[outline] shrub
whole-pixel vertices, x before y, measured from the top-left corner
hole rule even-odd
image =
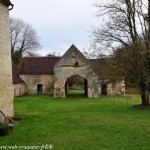
[[[0,136],[4,136],[7,135],[10,129],[10,127],[8,125],[0,124]]]

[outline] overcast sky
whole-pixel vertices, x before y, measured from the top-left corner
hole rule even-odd
[[[10,12],[10,16],[15,17],[22,19],[32,25],[33,27],[37,32],[40,37],[40,41],[42,46],[42,49],[38,52],[44,56],[45,55],[52,52],[60,53],[61,55],[73,44],[82,51],[82,49],[88,47],[88,46],[90,42],[90,37],[89,39],[90,34],[89,29],[90,31],[91,26],[95,26],[98,25],[98,18],[95,17],[96,9],[95,7],[91,6],[94,2],[94,0],[11,0],[11,1],[14,5],[14,9]]]

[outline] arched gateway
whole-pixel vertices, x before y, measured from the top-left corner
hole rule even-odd
[[[87,82],[87,97],[92,98],[97,98],[99,97],[98,90],[98,77],[95,72],[91,69],[90,64],[88,61],[80,51],[79,51],[73,44],[69,49],[63,56],[60,60],[56,65],[54,69],[54,97],[61,97],[65,98],[66,96],[66,82],[68,79],[69,78],[73,76],[80,76],[84,78]]]
[[[76,97],[87,97],[88,95],[88,83],[86,79],[78,75],[74,75],[70,77],[66,80],[65,87],[65,93],[67,97],[71,97],[69,96]]]

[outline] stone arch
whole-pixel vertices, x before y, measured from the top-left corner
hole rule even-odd
[[[70,74],[66,76],[65,77],[63,73],[61,73],[56,75],[55,74],[54,85],[54,97],[59,97],[66,98],[66,93],[65,84],[68,78],[72,76],[77,75],[82,76],[85,80],[86,78],[87,84],[88,82],[87,89],[87,97],[92,98],[98,98],[98,83],[96,79],[97,79],[94,75],[88,78],[87,79],[85,74],[84,76],[77,74]],[[60,75],[62,77],[58,78],[56,78]]]
[[[68,96],[67,91],[70,90],[70,87],[76,84],[76,89],[81,90],[81,89],[85,92],[83,94],[79,94],[84,96],[87,97],[88,97],[88,83],[87,79],[81,76],[77,75],[74,75],[66,79],[65,88],[65,94],[67,98]],[[78,89],[77,86],[77,85],[81,85],[79,86],[81,87],[78,86]]]

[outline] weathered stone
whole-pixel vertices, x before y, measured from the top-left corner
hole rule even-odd
[[[16,84],[12,85],[14,86],[14,96],[21,96],[25,94],[26,94],[26,84],[24,83],[19,83],[21,84]]]
[[[54,69],[54,77],[55,75],[54,82],[54,97],[61,97],[65,98],[66,96],[65,86],[67,79],[75,75],[77,75],[83,77],[87,82],[87,96],[91,98],[98,98],[98,77],[90,67],[90,66],[88,63],[88,61],[78,49],[73,45],[72,45],[69,50],[65,53],[61,60],[58,62]]]
[[[14,115],[13,106],[13,94],[12,77],[11,58],[11,49],[10,38],[9,21],[9,14],[8,7],[3,4],[0,1],[0,110],[7,116],[12,116]],[[1,120],[0,120],[1,122],[3,121]],[[0,118],[2,118],[1,116]]]
[[[53,93],[54,81],[54,76],[50,75],[20,75],[21,79],[26,83],[26,92],[29,94],[37,94],[37,85],[39,84],[43,85],[43,90],[42,94],[51,94]]]
[[[118,77],[114,77],[116,78],[112,80],[111,78],[109,79],[101,80],[100,78],[99,83],[100,81],[99,85],[99,89],[101,89],[101,85],[104,84],[106,84],[106,91],[107,95],[124,95],[125,93],[125,85],[124,78],[123,77],[119,79]],[[99,92],[100,95],[103,93]]]

